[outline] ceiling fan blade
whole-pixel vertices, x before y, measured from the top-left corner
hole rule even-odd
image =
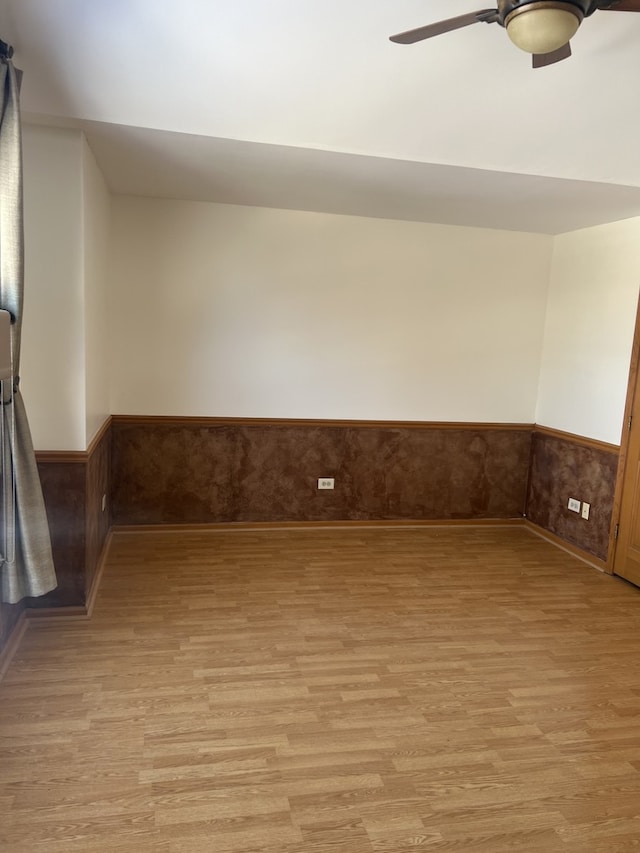
[[[541,68],[561,61],[568,58],[572,55],[571,47],[569,43],[556,50],[545,54],[533,54],[533,68]]]
[[[485,9],[448,19],[391,36],[390,41],[401,44],[410,44],[439,35],[480,22],[491,23],[498,20],[498,9]]]
[[[621,0],[617,2],[603,2],[597,7],[601,10],[633,12],[640,12],[640,0]]]

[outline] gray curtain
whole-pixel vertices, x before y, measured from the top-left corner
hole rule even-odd
[[[18,386],[22,315],[24,255],[23,246],[22,163],[18,76],[11,61],[11,49],[0,42],[0,88],[2,95],[0,118],[0,307],[12,315],[11,342],[14,382],[4,381],[1,430],[3,463],[1,499],[0,550],[2,583],[0,601],[15,603],[28,596],[40,596],[57,586],[52,556],[49,529],[26,412]]]

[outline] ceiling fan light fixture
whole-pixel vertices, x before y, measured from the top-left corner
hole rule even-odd
[[[556,50],[567,44],[575,34],[584,16],[582,10],[570,3],[550,0],[540,0],[540,2],[532,2],[514,9],[506,18],[505,25],[511,41],[522,50],[532,54],[546,54]]]

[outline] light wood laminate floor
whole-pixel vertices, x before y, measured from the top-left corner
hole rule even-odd
[[[116,533],[92,620],[30,627],[0,688],[0,849],[5,853],[397,853],[423,848],[430,851],[611,853],[640,850],[640,590],[588,567],[522,528],[357,529],[265,532]]]

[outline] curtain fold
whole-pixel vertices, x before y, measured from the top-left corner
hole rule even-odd
[[[18,76],[11,61],[11,51],[3,48],[0,54],[0,89],[2,96],[0,119],[0,307],[10,312],[13,321],[11,327],[11,352],[14,379],[3,382],[0,448],[2,455],[2,488],[0,494],[2,521],[0,525],[0,549],[2,581],[0,599],[6,603],[16,603],[26,596],[39,596],[57,587],[45,507],[26,413],[19,389],[19,368],[24,280],[22,157],[19,106]]]

